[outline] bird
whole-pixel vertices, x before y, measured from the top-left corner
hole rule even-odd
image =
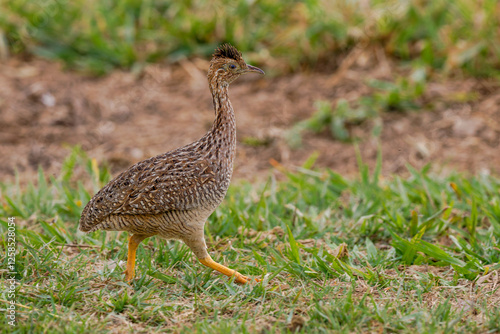
[[[250,281],[249,277],[214,261],[208,253],[204,235],[204,225],[208,218],[223,201],[231,181],[236,149],[236,127],[235,114],[228,96],[228,88],[231,83],[243,74],[252,73],[265,74],[262,69],[248,64],[243,60],[241,52],[227,42],[216,48],[211,59],[207,77],[215,112],[215,119],[209,131],[198,140],[184,146],[136,163],[113,179],[95,194],[83,209],[79,222],[79,230],[89,233],[99,230],[112,231],[125,231],[129,232],[127,262],[124,279],[129,283],[135,276],[135,264],[137,248],[142,241],[155,235],[168,240],[180,240],[188,246],[202,264],[227,276],[234,277],[235,282],[244,284]]]

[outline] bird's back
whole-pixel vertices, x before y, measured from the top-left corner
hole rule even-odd
[[[100,190],[89,202],[84,209],[80,221],[80,231],[91,232],[103,227],[103,223],[111,216],[117,216],[118,221],[127,216],[143,219],[149,216],[162,215],[169,212],[190,212],[195,215],[197,211],[211,213],[222,201],[229,185],[229,180],[225,181],[219,166],[220,162],[211,159],[209,152],[204,152],[203,137],[201,140],[185,147],[159,155],[137,163],[116,177]],[[131,225],[121,228],[117,222],[112,230],[130,230]],[[133,224],[134,219],[126,219],[127,224]]]

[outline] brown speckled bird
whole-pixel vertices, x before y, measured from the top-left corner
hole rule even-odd
[[[128,257],[125,277],[128,282],[134,278],[136,250],[141,241],[155,235],[168,239],[182,240],[194,253],[201,263],[228,276],[234,276],[236,282],[246,283],[249,278],[212,260],[208,253],[204,237],[204,224],[212,212],[220,205],[226,194],[232,174],[236,147],[236,128],[234,112],[228,97],[228,85],[243,74],[252,72],[264,74],[263,70],[245,63],[239,51],[228,43],[217,48],[213,55],[208,73],[208,81],[213,100],[216,117],[211,129],[199,140],[180,148],[148,159],[135,164],[108,183],[91,199],[84,209],[80,221],[80,230],[89,233],[100,229],[112,231],[129,231]]]

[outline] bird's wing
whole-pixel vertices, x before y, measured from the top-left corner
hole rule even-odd
[[[199,198],[204,187],[208,186],[215,181],[215,175],[210,163],[206,160],[182,152],[172,156],[158,156],[145,160],[134,165],[111,181],[96,194],[89,202],[83,211],[80,221],[80,226],[83,231],[90,229],[111,214],[157,214],[168,211],[177,210],[186,210],[196,208],[199,202]]]

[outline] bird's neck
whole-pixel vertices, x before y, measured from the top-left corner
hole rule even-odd
[[[219,161],[221,164],[221,172],[230,178],[232,173],[233,164],[236,148],[236,124],[234,112],[228,96],[228,84],[222,84],[214,83],[211,87],[215,112],[216,116],[211,129],[209,132],[209,139],[212,143],[213,148],[210,155],[215,161]]]
[[[228,85],[224,85],[222,86],[218,86],[216,90],[212,90],[213,101],[215,112],[216,117],[211,130],[221,129],[219,130],[225,129],[224,132],[228,130],[235,133],[236,128],[234,112],[228,96]]]

